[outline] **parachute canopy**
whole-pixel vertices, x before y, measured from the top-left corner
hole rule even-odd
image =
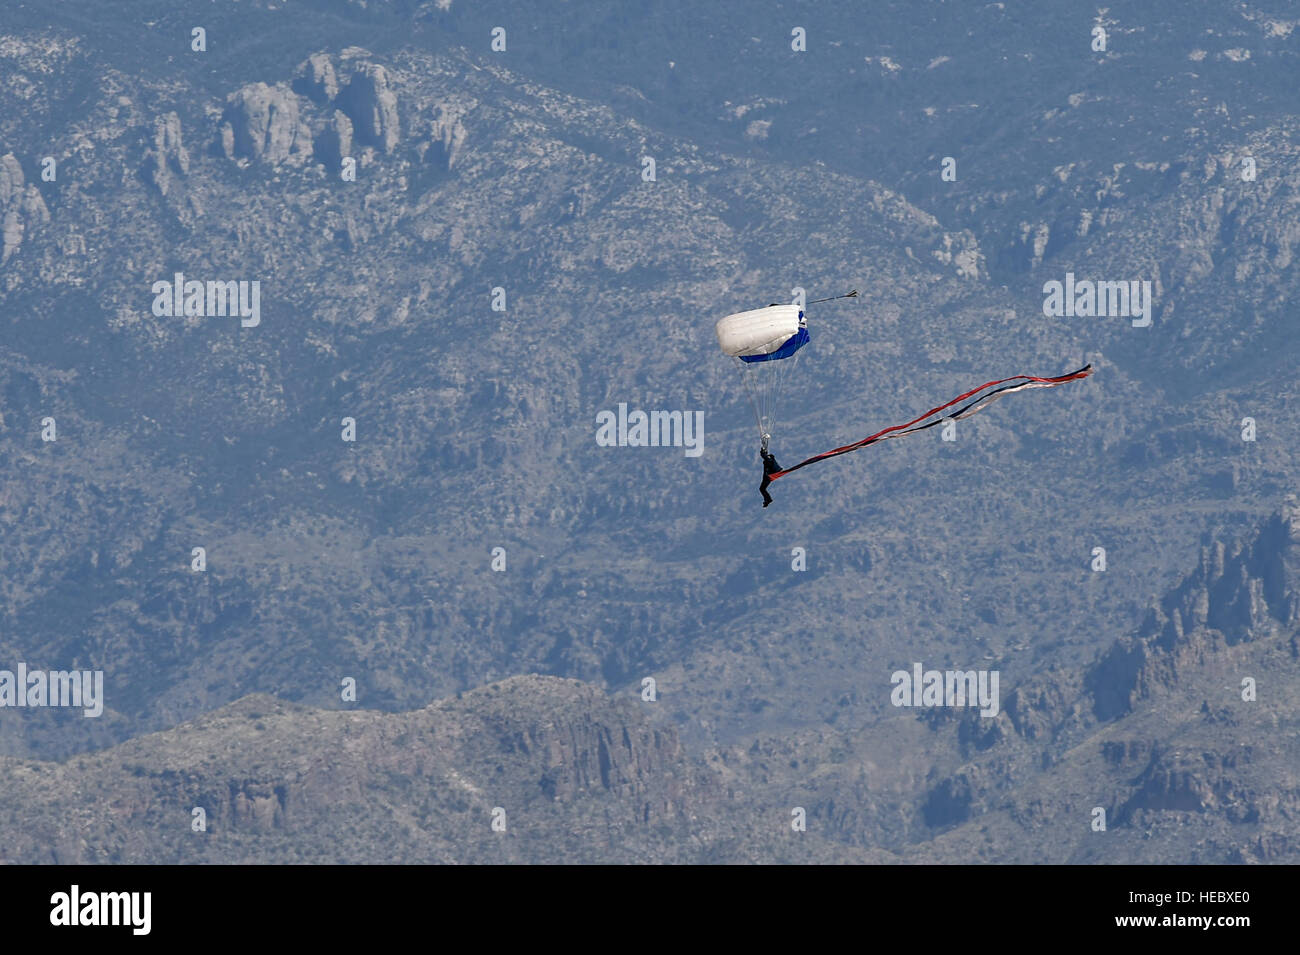
[[[785,359],[794,355],[809,339],[804,311],[799,305],[772,305],[772,306],[728,315],[717,322],[715,330],[720,347],[724,353],[746,363],[754,363]]]

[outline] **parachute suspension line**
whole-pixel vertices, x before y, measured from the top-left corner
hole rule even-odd
[[[742,385],[753,410],[762,447],[766,451],[768,442],[767,437],[768,432],[764,431],[764,417],[758,383],[754,381],[747,364],[736,356],[735,361],[738,368]]]
[[[786,359],[782,361],[763,363],[772,366],[764,369],[755,368],[754,373],[757,389],[761,395],[760,404],[762,412],[762,419],[760,427],[762,447],[766,450],[776,427],[776,410],[778,403],[781,379],[786,369],[785,365],[793,359]]]
[[[780,362],[746,363],[736,358],[742,383],[753,411],[762,449],[766,451],[777,424],[777,408],[798,358],[798,354]]]
[[[797,352],[796,355],[782,361],[776,362],[771,379],[770,399],[767,416],[768,420],[766,432],[769,436],[776,431],[776,414],[779,407],[784,383],[790,368],[798,357]]]
[[[802,354],[801,349],[789,358],[777,363],[776,373],[773,377],[771,402],[768,411],[769,424],[767,430],[769,436],[775,433],[778,422],[778,411],[783,408],[790,381],[796,378],[795,372]]]
[[[793,376],[801,355],[801,351],[779,363],[773,374],[771,403],[768,414],[770,424],[766,430],[769,436],[775,432],[777,423],[776,418],[777,409],[782,407],[789,381]]]

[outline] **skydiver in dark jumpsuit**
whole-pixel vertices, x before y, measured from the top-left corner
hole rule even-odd
[[[764,466],[764,475],[760,487],[764,501],[763,506],[765,509],[773,500],[767,489],[772,480],[771,475],[780,472],[781,468],[773,455],[765,447],[760,450]]]

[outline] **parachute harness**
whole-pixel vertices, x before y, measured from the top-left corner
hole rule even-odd
[[[813,463],[851,452],[881,441],[917,433],[947,420],[957,420],[971,416],[1005,395],[1026,389],[1054,387],[1068,382],[1085,378],[1092,374],[1092,365],[1088,364],[1074,372],[1056,377],[1038,377],[1024,375],[988,382],[957,397],[906,423],[885,429],[857,442],[816,455],[788,468],[772,473],[768,477],[773,481]],[[942,415],[938,413],[973,397],[973,401],[949,415]]]

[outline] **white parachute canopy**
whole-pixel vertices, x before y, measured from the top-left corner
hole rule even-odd
[[[776,305],[729,315],[718,321],[715,330],[722,352],[733,357],[746,357],[772,354],[777,351],[791,339],[797,337],[800,329],[806,327],[806,321],[802,309],[797,305]]]
[[[773,305],[767,307],[728,315],[717,322],[715,332],[723,353],[736,359],[740,368],[742,380],[754,411],[762,448],[766,450],[775,422],[776,406],[799,349],[809,341],[805,312],[800,305]]]

